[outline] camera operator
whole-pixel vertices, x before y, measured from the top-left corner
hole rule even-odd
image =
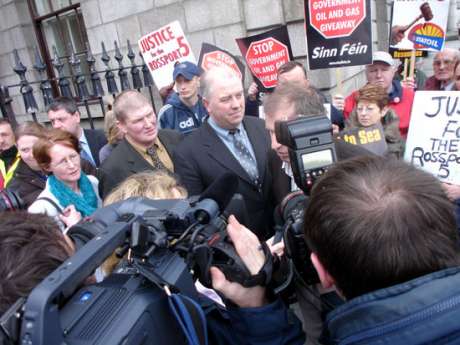
[[[62,234],[57,224],[50,217],[40,214],[31,214],[24,211],[16,211],[14,212],[2,212],[0,218],[0,250],[2,257],[0,261],[0,274],[2,278],[0,282],[0,316],[19,298],[26,298],[35,286],[73,254],[74,248],[69,238]]]
[[[336,344],[370,343],[389,344],[422,344],[438,341],[445,343],[458,343],[460,308],[458,302],[460,295],[459,240],[452,206],[446,197],[440,183],[431,175],[403,162],[376,157],[361,157],[337,163],[313,188],[309,205],[306,211],[304,227],[305,239],[312,251],[311,259],[325,289],[334,285],[347,302],[327,315],[326,326],[330,342]],[[239,250],[243,258],[259,254],[257,244],[246,240],[252,233],[243,229],[239,237],[232,236],[236,247],[247,242],[246,254]],[[242,306],[247,302],[243,292],[238,292],[241,296],[233,297],[238,289],[223,279],[214,287]],[[260,306],[264,305],[262,291],[258,291],[261,295],[249,297]]]
[[[270,170],[273,175],[273,188],[276,204],[281,204],[284,198],[291,192],[299,189],[294,180],[287,146],[280,144],[277,140],[275,133],[275,122],[296,120],[300,116],[325,115],[323,102],[316,92],[306,89],[303,84],[292,82],[283,82],[277,87],[274,92],[266,96],[264,100],[264,109],[266,116],[266,127],[270,134],[272,151],[269,157]],[[326,292],[314,286],[306,286],[296,283],[296,291],[304,322],[303,323],[309,344],[318,344],[323,327],[322,315],[323,311],[319,290]],[[338,161],[362,155],[371,155],[370,152],[361,147],[352,145],[337,139],[333,139]],[[280,242],[272,251],[280,252]]]

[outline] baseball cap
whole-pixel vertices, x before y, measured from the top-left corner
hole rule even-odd
[[[184,61],[179,63],[175,65],[173,73],[173,79],[176,80],[176,78],[180,75],[182,75],[185,79],[190,80],[195,76],[199,76],[200,72],[196,64],[193,63],[188,61]]]
[[[377,51],[373,53],[373,63],[378,62],[382,62],[387,64],[391,66],[394,66],[394,60],[390,54],[386,52],[382,51]]]

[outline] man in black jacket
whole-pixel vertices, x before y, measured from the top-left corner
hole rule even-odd
[[[48,106],[47,113],[52,126],[56,128],[68,131],[77,137],[82,150],[80,154],[82,158],[88,161],[95,167],[99,167],[100,163],[99,158],[99,151],[107,142],[104,132],[102,130],[94,129],[83,129],[80,124],[80,114],[77,105],[72,99],[65,97],[60,97],[53,100],[53,102]]]
[[[221,67],[216,67],[206,72],[202,77],[203,100],[209,114],[209,118],[203,125],[188,136],[177,148],[174,161],[177,172],[190,195],[196,195],[201,193],[217,178],[225,172],[233,172],[239,179],[239,184],[236,192],[243,196],[250,218],[247,225],[258,235],[259,239],[267,239],[272,234],[271,223],[273,207],[271,197],[271,175],[267,168],[267,160],[270,147],[270,140],[263,121],[254,117],[245,117],[245,106],[243,86],[240,79],[229,68]]]
[[[116,186],[132,174],[144,171],[153,171],[161,169],[174,172],[174,166],[171,158],[175,147],[181,139],[181,134],[172,130],[158,130],[156,115],[149,101],[139,92],[132,90],[127,90],[118,95],[115,100],[113,106],[113,110],[119,126],[125,137],[117,146],[103,163],[99,170],[99,189],[101,197],[106,197],[109,192]]]

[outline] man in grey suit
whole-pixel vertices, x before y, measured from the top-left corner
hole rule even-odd
[[[242,82],[230,69],[222,66],[211,69],[201,77],[203,102],[209,114],[209,118],[203,125],[188,136],[177,148],[173,158],[177,174],[181,177],[181,181],[191,195],[200,194],[216,179],[225,172],[233,172],[239,179],[237,193],[241,194],[245,201],[249,219],[246,225],[256,233],[260,240],[265,240],[272,235],[271,222],[273,215],[273,209],[271,199],[271,175],[267,168],[267,156],[270,149],[270,139],[261,119],[250,117],[245,117],[245,103]]]
[[[174,171],[174,166],[171,158],[175,147],[182,137],[180,133],[170,130],[158,130],[156,114],[147,98],[135,90],[127,90],[118,95],[115,99],[113,109],[119,128],[124,134],[124,139],[120,142],[101,166],[99,170],[99,189],[101,197],[105,198],[111,190],[132,174],[144,171],[166,170],[172,172]]]

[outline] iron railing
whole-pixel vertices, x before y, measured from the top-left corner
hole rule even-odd
[[[143,60],[141,64],[136,64],[136,55],[128,39],[127,44],[128,49],[126,55],[130,62],[130,66],[123,66],[123,57],[118,44],[115,40],[115,53],[114,58],[118,63],[118,68],[112,68],[110,64],[111,58],[107,52],[105,44],[101,41],[102,51],[101,60],[105,66],[104,70],[96,70],[96,60],[91,51],[88,43],[86,43],[87,53],[77,54],[69,44],[70,57],[59,57],[56,47],[53,46],[54,57],[52,61],[53,66],[57,73],[57,78],[48,78],[45,65],[37,48],[35,50],[35,61],[33,68],[38,72],[39,80],[28,81],[26,77],[27,67],[23,65],[17,50],[13,50],[14,60],[14,71],[19,77],[19,83],[11,85],[0,85],[0,109],[3,117],[8,119],[14,128],[17,124],[16,115],[13,110],[10,90],[18,88],[23,100],[25,112],[31,116],[34,121],[38,122],[37,115],[40,109],[37,104],[34,87],[38,87],[45,109],[57,96],[65,96],[75,99],[79,107],[85,107],[90,126],[94,129],[94,122],[90,104],[99,103],[103,115],[105,116],[105,108],[103,97],[106,93],[115,97],[119,92],[130,89],[142,89],[147,88],[152,104],[155,110],[153,90],[153,80],[149,71]],[[89,72],[83,73],[81,56],[83,56],[89,68]],[[65,74],[65,62],[69,67],[70,75]],[[102,73],[104,76],[106,87],[104,88],[101,78]],[[113,72],[117,72],[118,77]]]

